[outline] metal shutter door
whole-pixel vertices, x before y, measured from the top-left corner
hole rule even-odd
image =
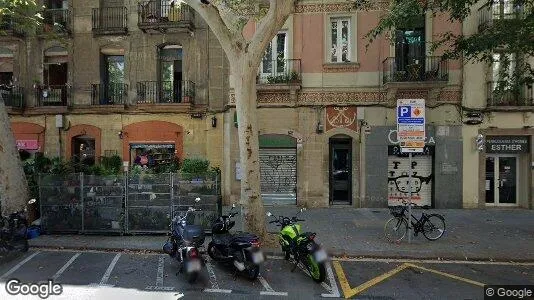
[[[296,149],[278,149],[266,148],[259,151],[260,159],[260,170],[261,190],[263,201],[266,204],[296,205]]]
[[[402,205],[402,200],[409,201],[409,158],[390,155],[388,158],[388,205]],[[432,185],[432,155],[416,155],[412,157],[412,163],[415,164],[413,171],[412,202],[419,206],[431,205]]]

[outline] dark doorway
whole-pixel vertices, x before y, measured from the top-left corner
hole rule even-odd
[[[330,196],[330,204],[352,204],[352,139],[349,137],[334,137],[329,140],[330,150],[330,166],[329,170]]]
[[[182,59],[183,52],[181,46],[175,45],[167,45],[160,50],[160,96],[160,102],[169,103],[178,103],[182,102],[182,84],[183,80]]]
[[[83,164],[89,166],[95,165],[95,139],[89,136],[85,135],[73,137],[72,142],[72,159],[74,162]]]
[[[124,80],[125,76],[125,69],[124,56],[120,55],[103,55],[103,67],[101,76],[102,76],[104,87],[101,91],[102,95],[101,96],[100,104],[119,104],[123,101],[122,96],[126,93],[125,88]]]

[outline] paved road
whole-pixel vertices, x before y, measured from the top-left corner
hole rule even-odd
[[[534,284],[534,263],[498,263],[368,259],[334,259],[330,264],[330,279],[323,285],[316,284],[301,270],[290,273],[291,266],[279,257],[269,257],[261,271],[262,279],[252,282],[240,277],[234,279],[230,268],[209,261],[196,283],[188,284],[182,274],[177,274],[178,264],[165,254],[117,253],[113,252],[32,250],[14,260],[0,265],[0,299],[40,299],[35,297],[7,295],[4,284],[9,279],[16,278],[26,283],[44,281],[51,279],[62,284],[64,289],[62,296],[53,296],[48,299],[99,299],[105,298],[124,299],[248,299],[254,298],[267,299],[311,299],[347,297],[362,299],[483,299],[483,284]]]

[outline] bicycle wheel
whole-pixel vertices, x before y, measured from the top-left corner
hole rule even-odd
[[[444,218],[440,215],[436,214],[432,214],[427,217],[427,218],[423,223],[423,235],[429,240],[434,241],[438,239],[444,234],[445,230],[445,223]]]
[[[405,236],[407,231],[408,227],[407,221],[404,218],[400,217],[393,217],[387,221],[384,227],[384,234],[387,240],[392,243],[401,241]]]

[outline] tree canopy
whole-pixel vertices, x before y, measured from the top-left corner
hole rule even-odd
[[[16,30],[22,32],[33,32],[42,22],[43,18],[41,14],[42,8],[35,0],[0,0],[0,35],[4,35],[9,30]]]

